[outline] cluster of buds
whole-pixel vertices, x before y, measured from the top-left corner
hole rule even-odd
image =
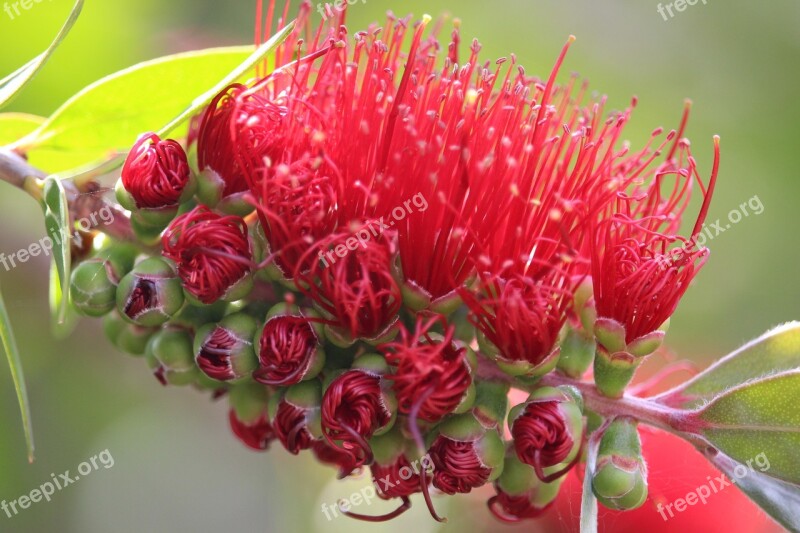
[[[433,465],[379,495],[403,503],[388,517],[350,516],[374,520],[395,516],[410,506],[410,496],[420,492],[435,518],[430,491],[453,495],[493,484],[496,493],[487,504],[497,518],[511,522],[540,516],[556,498],[562,480],[584,457],[588,419],[595,418],[573,386],[543,386],[550,374],[582,380],[593,364],[597,389],[610,398],[622,396],[640,360],[659,349],[669,318],[709,252],[676,234],[694,182],[699,182],[705,200],[694,229],[702,227],[718,174],[719,144],[710,182],[701,181],[682,129],[666,134],[659,129],[641,151],[617,144],[636,104],[603,118],[604,99],[589,100],[575,78],[562,87],[555,80],[573,38],[569,38],[547,80],[531,78],[511,60],[481,63],[477,41],[460,61],[458,26],[448,47],[427,31],[429,20],[389,19],[387,29],[347,35],[343,12],[314,32],[310,27],[311,3],[304,1],[289,39],[274,53],[275,69],[251,83],[226,87],[197,119],[187,147],[151,133],[140,136],[123,167],[116,193],[140,241],[134,245],[105,241],[96,255],[73,268],[71,302],[86,316],[106,316],[105,332],[120,350],[144,358],[161,384],[195,387],[230,400],[230,429],[249,449],[266,450],[276,441],[292,454],[311,453],[346,477],[369,466],[374,476],[387,476],[426,456]],[[637,507],[646,497],[646,473],[634,424],[625,420],[607,420],[592,487],[602,503],[617,510]],[[509,387],[528,390],[528,400],[509,408]],[[407,213],[411,197],[428,199],[425,212]]]

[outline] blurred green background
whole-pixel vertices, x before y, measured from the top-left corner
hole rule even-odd
[[[483,60],[516,53],[529,72],[545,77],[569,33],[578,36],[564,67],[590,79],[593,89],[610,95],[610,108],[622,108],[635,93],[640,103],[628,134],[636,147],[656,126],[677,127],[685,96],[696,103],[688,132],[703,175],[710,171],[713,133],[722,135],[723,168],[709,220],[716,220],[757,194],[765,208],[760,216],[750,216],[709,243],[713,257],[674,317],[669,339],[676,353],[705,363],[782,322],[800,318],[800,288],[795,280],[800,262],[796,208],[800,187],[797,140],[800,43],[800,2],[789,0],[762,2],[735,0],[701,2],[665,22],[653,0],[367,0],[352,7],[349,20],[351,32],[383,18],[386,11],[440,14],[449,12],[462,19],[464,38],[478,37],[484,46]],[[13,271],[0,271],[0,279],[24,357],[37,443],[37,462],[28,466],[15,395],[4,361],[0,375],[0,499],[12,500],[105,449],[113,455],[116,466],[93,474],[11,519],[0,514],[0,531],[130,532],[139,531],[360,531],[362,525],[343,519],[326,522],[319,506],[355,492],[366,480],[335,484],[328,471],[303,458],[291,458],[277,446],[263,457],[244,450],[228,433],[225,402],[212,403],[194,391],[160,387],[141,362],[114,352],[95,321],[85,321],[68,341],[53,341],[47,322],[47,260],[42,256]],[[139,61],[174,52],[210,46],[251,43],[254,0],[217,1],[207,0],[89,0],[75,29],[34,83],[13,104],[11,110],[47,115],[72,94],[98,78]],[[43,0],[13,19],[0,10],[0,75],[12,71],[45,48],[70,9],[71,0]],[[495,529],[484,508],[486,494],[437,500],[441,513],[451,517],[448,526],[436,526],[419,503],[408,516],[379,530],[453,531]],[[0,251],[10,253],[45,235],[38,207],[22,193],[0,183]]]

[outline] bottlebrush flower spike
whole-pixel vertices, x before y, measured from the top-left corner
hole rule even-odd
[[[243,219],[237,216],[222,216],[201,205],[174,220],[167,229],[162,238],[163,255],[177,265],[178,274],[186,291],[195,298],[205,304],[214,303],[220,299],[235,300],[247,293],[251,286],[252,255],[247,226]]]
[[[154,133],[145,133],[139,137],[127,157],[122,170],[120,183],[123,189],[117,191],[121,204],[129,209],[158,209],[176,206],[194,193],[194,187],[186,188],[190,183],[191,173],[186,154],[182,146],[172,139],[162,140]]]
[[[427,422],[435,423],[458,408],[462,412],[470,407],[475,393],[472,381],[472,370],[467,356],[468,348],[457,345],[454,339],[455,327],[448,325],[443,316],[436,316],[424,321],[422,317],[418,317],[415,330],[411,333],[403,327],[401,340],[381,346],[387,362],[395,368],[390,376],[397,399],[400,414],[410,415],[414,424],[417,417]],[[432,333],[432,328],[439,323],[444,329],[443,337]]]
[[[358,362],[367,368],[354,368],[345,372],[334,379],[324,392],[322,403],[322,428],[324,436],[329,445],[354,455],[356,467],[372,463],[373,455],[368,441],[375,435],[379,435],[391,429],[395,421],[396,413],[396,403],[393,396],[388,391],[381,374],[386,372],[386,363],[381,357],[373,355],[365,355],[360,357]]]

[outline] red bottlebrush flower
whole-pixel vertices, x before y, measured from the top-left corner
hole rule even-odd
[[[438,422],[446,415],[454,411],[462,402],[472,383],[471,369],[466,356],[467,348],[457,346],[454,342],[455,327],[447,325],[443,317],[437,316],[423,323],[422,318],[418,319],[414,333],[410,333],[402,327],[402,341],[388,344],[381,347],[389,364],[396,367],[390,378],[397,397],[399,412],[403,414],[411,414],[428,422]],[[441,323],[445,329],[445,336],[440,339],[434,339],[430,332],[435,323]]]
[[[457,441],[440,434],[429,449],[429,453],[435,466],[433,484],[436,488],[447,494],[468,493],[473,489],[485,485],[489,479],[492,469],[483,463],[478,453],[475,441]]]
[[[292,404],[284,399],[279,405],[277,412],[273,422],[275,433],[287,451],[296,455],[302,450],[310,449],[315,439],[308,427],[309,410]]]
[[[248,89],[238,83],[225,88],[209,105],[204,114],[197,137],[199,169],[204,172],[213,172],[224,185],[221,195],[225,197],[248,190],[248,173],[253,166],[263,165],[263,159],[275,156],[281,148],[282,124],[285,111],[283,107],[257,95],[250,94],[240,98]]]
[[[322,463],[337,467],[339,471],[337,477],[342,480],[361,467],[355,455],[348,451],[344,451],[336,447],[330,445],[323,439],[312,442],[311,449],[316,459]]]
[[[269,422],[265,413],[252,423],[246,423],[242,421],[237,417],[234,409],[229,410],[229,422],[232,431],[235,435],[243,444],[252,449],[258,451],[264,451],[268,449],[270,444],[276,437],[275,432],[272,426]]]
[[[162,237],[163,255],[175,262],[185,289],[203,303],[210,304],[224,297],[235,297],[229,293],[232,288],[247,278],[251,271],[252,257],[247,226],[242,218],[235,216],[223,216],[213,212],[205,206],[199,206],[191,211],[175,219],[170,225]]]
[[[518,495],[511,495],[505,492],[495,484],[496,495],[490,498],[488,502],[488,506],[493,515],[498,519],[504,522],[511,523],[516,523],[528,519],[534,519],[539,517],[544,513],[555,503],[555,499],[541,507],[535,505],[531,498],[530,494],[526,493]]]
[[[569,275],[555,268],[539,280],[522,275],[512,275],[505,279],[501,276],[488,277],[482,281],[481,295],[475,295],[465,289],[459,292],[472,313],[470,320],[491,345],[482,344],[482,348],[489,354],[495,354],[497,362],[502,369],[514,375],[541,375],[551,370],[555,366],[559,354],[557,344],[558,336],[566,320],[568,308],[572,300],[572,289]]]
[[[345,246],[346,239],[341,235],[334,235],[314,247],[307,255],[319,255],[320,259],[309,272],[295,271],[298,289],[312,300],[331,326],[335,327],[340,335],[349,335],[348,342],[360,338],[372,340],[385,336],[397,322],[402,303],[402,293],[392,273],[393,249],[390,242],[386,239],[368,241],[352,246]]]
[[[382,389],[382,376],[363,369],[352,369],[342,374],[331,382],[323,396],[321,416],[323,433],[329,444],[353,455],[357,466],[371,463],[373,458],[368,441],[374,435],[382,430],[388,430],[394,422],[394,415]],[[342,441],[341,447],[333,441]]]
[[[254,372],[253,376],[256,381],[269,385],[278,386],[286,386],[295,384],[307,378],[313,366],[319,366],[320,353],[318,336],[310,321],[306,317],[279,315],[268,318],[257,341],[258,345],[259,368]]]
[[[600,318],[613,320],[625,327],[625,342],[630,343],[656,331],[670,318],[689,285],[707,259],[709,252],[707,248],[698,246],[697,241],[706,218],[715,187],[720,161],[719,139],[715,137],[715,155],[713,169],[709,183],[705,186],[699,176],[694,158],[690,155],[688,143],[678,138],[666,162],[655,170],[653,181],[649,185],[639,187],[629,195],[619,194],[612,213],[596,225],[591,243],[592,274],[597,314]],[[704,201],[689,239],[677,235],[682,215],[688,204],[693,179],[701,185]],[[674,175],[674,185],[667,195],[662,191],[665,181]]]
[[[190,178],[190,169],[185,152],[181,145],[173,140],[162,140],[154,133],[147,133],[140,136],[129,153],[121,172],[121,181],[124,188],[131,196],[137,208],[155,209],[174,206],[178,204]]]

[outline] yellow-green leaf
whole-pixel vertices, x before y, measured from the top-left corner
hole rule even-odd
[[[43,124],[46,119],[35,115],[20,113],[0,113],[0,146],[4,146],[19,140],[28,135]]]
[[[69,226],[69,206],[66,192],[61,181],[56,177],[50,176],[44,180],[42,200],[45,218],[45,226],[48,234],[53,244],[52,260],[58,275],[59,284],[62,294],[68,293],[71,268],[70,238],[71,232]],[[57,315],[57,322],[63,324],[66,320],[68,298],[62,298]]]
[[[68,18],[51,44],[44,52],[33,59],[13,73],[0,81],[0,108],[9,103],[34,77],[44,65],[69,32],[77,20],[83,6],[83,0],[77,0]]]
[[[32,164],[53,173],[64,174],[77,167],[82,167],[125,154],[141,133],[155,130],[165,124],[169,124],[161,132],[173,131],[173,137],[180,137],[186,133],[185,121],[200,110],[225,86],[240,79],[284,40],[294,24],[290,24],[254,52],[252,47],[234,47],[210,49],[168,56],[139,64],[106,77],[86,87],[63,104],[41,127],[14,146],[26,151]]]

